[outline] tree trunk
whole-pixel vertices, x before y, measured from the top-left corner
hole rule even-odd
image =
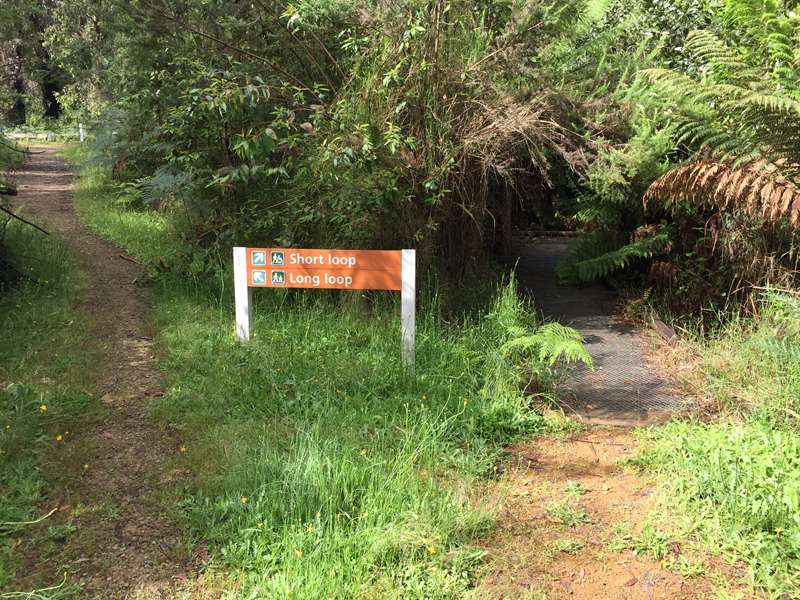
[[[14,102],[11,109],[7,113],[7,119],[11,125],[21,125],[25,123],[26,119],[26,108],[24,96],[25,92],[25,85],[22,64],[23,66],[23,49],[21,45],[17,45],[15,50],[17,61],[14,68],[13,81],[13,88],[15,93]]]
[[[58,118],[61,113],[61,108],[57,98],[56,94],[61,91],[61,87],[59,83],[48,78],[43,81],[41,86],[42,92],[42,98],[44,110],[43,115],[44,117],[53,118]]]

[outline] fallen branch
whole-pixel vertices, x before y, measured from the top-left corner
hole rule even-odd
[[[10,210],[0,205],[0,211],[4,212],[12,217],[34,228],[47,235],[51,235],[48,231],[37,225],[17,215]]]
[[[135,259],[131,257],[125,255],[119,252],[118,256],[123,259],[125,260],[141,266],[141,263]]]

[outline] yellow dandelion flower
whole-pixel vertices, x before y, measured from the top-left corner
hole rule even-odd
[[[779,528],[775,528],[775,531],[776,535],[780,536],[783,530],[782,528],[778,527]]]
[[[61,434],[57,434],[55,437],[55,439],[57,442],[61,442],[63,440],[63,436]]]
[[[244,496],[242,496],[240,500],[240,501],[242,505],[246,505],[247,504],[249,500],[248,497]]]
[[[431,545],[427,547],[427,550],[430,555],[432,555],[436,554],[437,550],[437,549],[435,546]]]
[[[47,412],[48,408],[46,404],[42,404],[39,408],[40,412],[44,413]]]

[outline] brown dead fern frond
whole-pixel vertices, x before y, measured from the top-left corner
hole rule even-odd
[[[744,209],[753,215],[775,222],[785,218],[794,226],[800,225],[800,189],[796,184],[777,173],[773,165],[758,163],[733,168],[723,163],[703,160],[673,168],[651,184],[644,196],[644,202],[659,201],[668,203],[693,202],[717,207],[723,209]]]

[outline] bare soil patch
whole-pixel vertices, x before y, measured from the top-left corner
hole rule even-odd
[[[491,501],[502,505],[498,525],[484,545],[490,555],[489,572],[478,591],[481,598],[579,599],[660,600],[712,598],[721,583],[728,589],[742,589],[736,582],[744,575],[715,558],[689,549],[682,540],[666,538],[667,556],[658,560],[645,550],[637,552],[630,548],[640,536],[648,515],[655,507],[654,489],[651,483],[623,463],[635,453],[636,441],[628,430],[602,428],[575,434],[564,440],[542,438],[510,448],[511,457],[504,466],[504,472],[491,494]],[[702,562],[703,574],[686,575],[669,568],[669,564],[683,554],[688,564]]]
[[[55,488],[43,510],[59,509],[44,526],[67,525],[63,540],[43,539],[41,530],[22,541],[18,551],[25,556],[30,569],[21,584],[28,589],[34,585],[61,576],[53,570],[64,565],[71,581],[83,580],[86,597],[122,599],[160,597],[184,583],[191,565],[177,528],[166,513],[164,498],[171,480],[182,475],[173,465],[181,444],[174,433],[158,426],[147,415],[148,402],[163,394],[163,376],[153,355],[149,300],[145,291],[135,283],[141,276],[140,266],[124,258],[123,251],[84,228],[76,218],[72,196],[73,177],[67,165],[51,147],[41,147],[15,175],[19,193],[14,207],[45,225],[52,233],[63,237],[76,251],[85,280],[78,303],[86,315],[86,323],[93,348],[85,349],[98,357],[96,372],[86,374],[87,387],[96,391],[103,405],[98,416],[89,418],[81,430],[71,432],[53,452],[47,467]]]

